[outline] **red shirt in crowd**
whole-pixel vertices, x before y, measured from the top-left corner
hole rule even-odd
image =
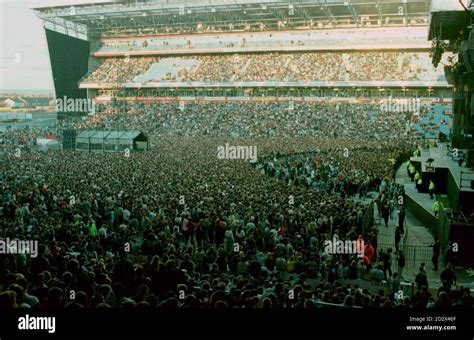
[[[368,258],[370,264],[372,261],[372,259],[374,255],[375,251],[373,247],[370,244],[366,246],[365,249],[364,253],[367,258]]]

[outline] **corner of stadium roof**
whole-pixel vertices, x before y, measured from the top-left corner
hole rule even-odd
[[[462,30],[469,26],[470,22],[470,17],[468,12],[466,12],[458,0],[432,0],[431,3],[429,21],[429,33],[428,40],[432,40],[436,38],[443,40],[454,40],[458,38]],[[474,1],[470,0],[462,0],[466,7],[470,6],[471,12],[474,12]]]
[[[284,18],[291,18],[293,22],[309,20],[329,22],[335,26],[350,23],[356,26],[360,24],[362,19],[370,17],[382,22],[386,19],[393,20],[400,20],[404,18],[406,26],[412,20],[422,17],[427,19],[430,4],[430,0],[185,0],[136,1],[104,1],[84,4],[41,7],[32,8],[36,15],[44,21],[45,28],[86,40],[92,37],[99,37],[105,32],[128,29],[140,29],[150,27],[172,27],[191,26],[201,22],[208,23],[219,23],[223,25],[239,22],[265,21],[268,27],[277,27],[277,23]]]

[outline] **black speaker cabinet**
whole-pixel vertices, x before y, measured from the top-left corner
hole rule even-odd
[[[72,129],[65,129],[63,132],[63,149],[66,150],[75,150],[76,140],[76,131]]]

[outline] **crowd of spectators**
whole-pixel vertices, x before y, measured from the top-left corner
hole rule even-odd
[[[192,82],[228,82],[237,81],[241,82],[264,81],[297,81],[301,82],[312,81],[408,81],[420,80],[421,75],[429,72],[428,66],[423,68],[415,62],[423,57],[423,53],[389,52],[354,52],[348,53],[332,52],[310,53],[304,53],[280,53],[188,56],[173,59],[177,59],[197,61],[196,66],[189,67],[183,66],[171,77],[167,75],[157,81],[164,82],[171,81]],[[146,72],[152,64],[167,58],[139,57],[121,58],[106,58],[101,65],[86,78],[83,82],[111,83],[129,81],[138,75]]]
[[[141,57],[137,58],[128,56],[129,57],[112,58],[108,58],[103,61],[100,66],[85,78],[82,82],[89,83],[93,83],[97,82],[102,83],[119,83],[130,82],[137,76],[147,71],[151,65],[157,61],[157,58],[149,57]]]
[[[472,306],[469,290],[462,288],[444,290],[434,298],[422,287],[410,298],[397,295],[397,285],[377,246],[377,229],[374,225],[362,226],[362,218],[368,208],[364,198],[374,191],[384,200],[396,196],[399,189],[393,182],[393,160],[416,142],[417,136],[404,135],[405,117],[371,116],[371,107],[343,104],[325,107],[321,104],[295,106],[294,111],[271,104],[191,104],[182,109],[176,103],[139,105],[123,113],[115,107],[100,107],[95,116],[77,128],[146,129],[156,144],[151,150],[126,156],[121,153],[89,153],[62,151],[45,153],[25,152],[20,158],[8,153],[0,159],[0,236],[39,241],[38,257],[32,258],[26,254],[0,255],[0,308],[168,308],[183,307],[310,308],[330,303],[342,306],[410,308]],[[216,158],[216,149],[225,143],[256,146],[258,153],[258,163]],[[364,259],[355,254],[332,254],[324,249],[324,240],[358,240],[361,236],[367,243]],[[372,281],[391,280],[389,291],[363,284],[365,277]],[[301,124],[310,124],[313,115],[316,120],[309,128]]]
[[[208,102],[143,103],[129,104],[124,108],[121,103],[114,105],[97,105],[96,115],[78,126],[82,128],[109,129],[139,129],[150,135],[200,136],[219,135],[229,135],[235,137],[313,137],[343,139],[351,139],[355,141],[376,140],[382,143],[404,143],[411,146],[416,140],[418,135],[406,127],[412,118],[412,113],[384,112],[378,103],[371,104],[311,102],[304,103],[274,102]]]

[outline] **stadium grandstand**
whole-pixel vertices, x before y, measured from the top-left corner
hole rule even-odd
[[[52,60],[56,59],[54,46],[57,33],[65,34],[72,45],[81,50],[75,63],[78,73],[64,81],[73,82],[72,92],[77,91],[76,81],[83,96],[105,100],[125,94],[129,97],[247,97],[285,97],[326,96],[326,91],[341,90],[348,96],[357,96],[365,88],[371,96],[384,95],[436,98],[449,97],[450,91],[441,67],[435,70],[429,61],[431,46],[426,37],[430,1],[335,1],[311,1],[294,3],[267,1],[258,4],[248,1],[217,2],[213,4],[186,1],[186,6],[171,2],[120,2],[35,9],[36,14],[44,21]],[[62,70],[57,70],[56,82],[61,82]]]
[[[172,308],[180,307],[307,308],[472,308],[474,285],[464,269],[470,246],[452,249],[470,233],[453,223],[450,236],[445,230],[454,217],[472,222],[474,206],[449,198],[440,181],[432,185],[433,175],[447,175],[453,163],[468,172],[465,158],[441,143],[452,136],[453,85],[448,82],[443,68],[458,61],[453,49],[440,56],[438,68],[433,66],[433,45],[428,39],[430,0],[263,0],[169,1],[118,1],[69,6],[39,7],[33,10],[44,23],[57,99],[68,98],[90,101],[95,109],[87,114],[63,110],[57,123],[45,130],[7,131],[2,137],[10,154],[2,162],[2,236],[20,235],[40,241],[39,256],[31,262],[10,260],[0,271],[5,283],[0,288],[0,307],[25,306],[49,308]],[[39,153],[28,143],[40,134],[54,135],[63,140],[63,150]],[[437,160],[449,155],[442,170],[431,168],[431,156]],[[449,178],[449,185],[456,186],[457,178]],[[71,289],[77,293],[74,300],[68,296]],[[474,191],[460,188],[469,196]],[[340,241],[347,246],[333,248]]]

